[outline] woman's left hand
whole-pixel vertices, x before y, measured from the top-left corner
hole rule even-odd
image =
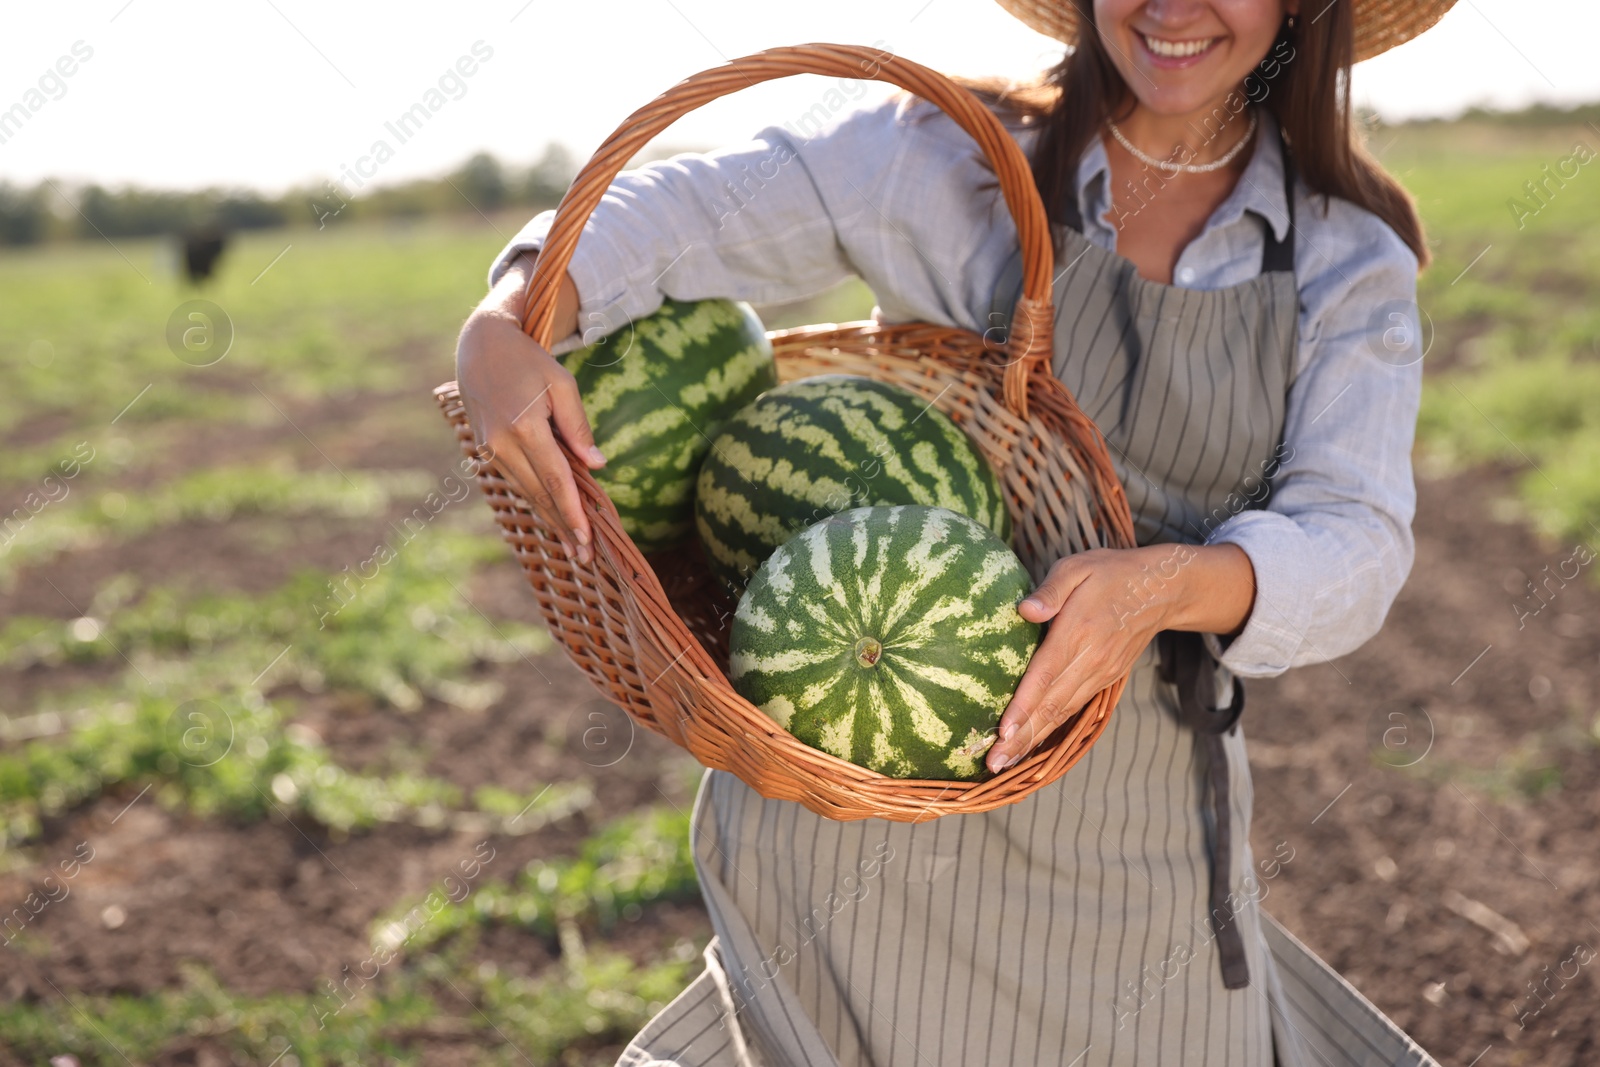
[[[986,754],[986,766],[996,772],[1013,764],[1099,692],[1127,673],[1157,632],[1168,627],[1199,574],[1187,574],[1195,560],[1219,550],[1243,556],[1234,545],[1208,546],[1162,544],[1130,549],[1094,549],[1059,559],[1039,587],[1019,604],[1017,611],[1030,621],[1051,623],[999,723],[999,739]],[[1247,559],[1244,568],[1254,578]]]

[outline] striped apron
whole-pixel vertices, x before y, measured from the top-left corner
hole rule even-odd
[[[1297,844],[1283,841],[1258,862],[1248,843],[1253,791],[1236,711],[1243,687],[1190,635],[1165,634],[1142,654],[1101,738],[1068,774],[1017,803],[983,814],[947,816],[921,824],[825,820],[793,802],[763,799],[729,772],[706,772],[691,821],[694,859],[715,934],[705,953],[707,970],[633,1039],[618,1064],[693,1067],[983,1067],[1014,1064],[1282,1067],[1433,1062],[1371,1004],[1273,921],[1258,905]],[[1298,331],[1291,200],[1290,238],[1267,237],[1260,275],[1234,288],[1201,292],[1148,282],[1126,260],[1087,241],[1077,220],[1062,228],[1054,371],[1104,432],[1133,513],[1138,544],[1198,542],[1241,506],[1259,506],[1279,451]],[[1020,288],[1020,256],[1015,256],[996,284],[990,321],[1005,324]]]

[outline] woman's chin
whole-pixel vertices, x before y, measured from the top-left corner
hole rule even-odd
[[[1214,93],[1192,83],[1166,84],[1157,81],[1154,85],[1147,83],[1139,87],[1135,94],[1146,111],[1163,118],[1182,119],[1190,117],[1213,106],[1219,97],[1226,97],[1227,88]]]

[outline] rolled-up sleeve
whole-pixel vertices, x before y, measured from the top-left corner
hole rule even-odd
[[[1238,676],[1271,676],[1300,665],[1327,661],[1351,652],[1377,633],[1413,565],[1415,490],[1411,458],[1421,387],[1423,349],[1415,303],[1417,259],[1387,225],[1353,205],[1334,199],[1327,222],[1317,226],[1317,244],[1297,257],[1302,306],[1298,373],[1288,393],[1283,447],[1264,508],[1239,512],[1217,527],[1207,543],[1235,543],[1247,553],[1255,572],[1256,600],[1244,627],[1231,642],[1207,633],[1205,641],[1222,664]]]
[[[560,355],[656,311],[665,298],[692,300],[720,297],[766,303],[798,299],[823,291],[853,272],[815,188],[786,133],[770,127],[748,143],[701,154],[684,153],[618,174],[585,225],[568,269],[579,294],[579,332],[556,343],[551,350]],[[549,210],[534,217],[510,242],[490,268],[491,287],[517,251],[541,248],[555,213]]]
[[[918,321],[982,330],[971,309],[987,307],[996,266],[1016,243],[1015,228],[975,141],[927,101],[903,93],[841,114],[805,135],[791,125],[764,127],[750,142],[705,153],[685,153],[618,174],[585,226],[568,269],[580,297],[579,326],[588,342],[657,309],[665,296],[684,301],[720,297],[761,304],[786,302],[816,295],[852,275],[860,277],[880,301],[872,315],[880,322]],[[541,248],[555,212],[536,215],[504,248],[489,269],[489,284],[495,284],[516,252]],[[584,343],[576,333],[551,347],[560,355]]]
[[[658,309],[664,297],[682,300],[724,298],[775,304],[816,295],[859,271],[840,234],[862,239],[877,225],[873,204],[882,200],[882,186],[895,153],[893,100],[841,113],[806,136],[782,126],[767,126],[748,142],[703,153],[683,153],[619,173],[586,223],[568,269],[580,296],[579,324],[588,342]],[[516,252],[541,247],[556,213],[552,209],[535,216],[506,246],[490,267],[489,284],[495,284]],[[551,347],[559,355],[584,343],[577,333]]]

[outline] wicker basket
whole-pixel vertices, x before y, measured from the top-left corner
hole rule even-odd
[[[584,225],[616,175],[650,139],[682,115],[737,88],[804,73],[888,81],[935,103],[975,138],[994,166],[1023,249],[1024,285],[1008,343],[998,344],[966,330],[930,324],[833,323],[770,333],[781,381],[844,372],[892,382],[927,399],[965,429],[994,465],[1008,496],[1015,529],[1014,548],[1037,582],[1057,558],[1092,547],[1133,547],[1133,528],[1128,506],[1098,430],[1051,372],[1053,254],[1046,217],[1021,148],[979,98],[931,69],[870,48],[830,44],[809,44],[767,50],[687,78],[629,117],[589,160],[561,202],[531,278],[524,318],[526,333],[549,348],[557,291]],[[910,822],[993,809],[1019,800],[1066,772],[1100,734],[1127,680],[1120,678],[1009,770],[979,783],[893,779],[804,745],[736,693],[725,675],[728,630],[734,606],[718,588],[695,545],[645,558],[622,529],[614,507],[580,459],[566,451],[592,530],[592,563],[581,567],[562,553],[558,539],[493,468],[485,464],[477,479],[527,576],[551,631],[604,695],[708,766],[731,771],[764,797],[797,801],[821,816],[842,821],[870,817]],[[477,453],[455,382],[434,391],[467,456]]]

